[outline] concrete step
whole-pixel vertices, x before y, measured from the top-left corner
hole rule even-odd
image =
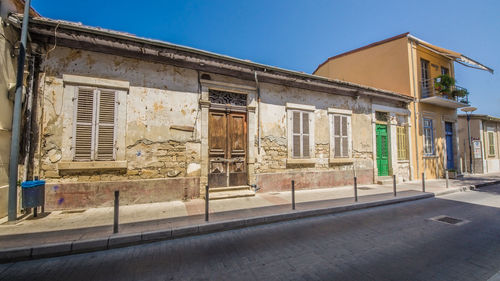
[[[211,200],[217,200],[234,198],[249,197],[255,196],[255,192],[251,190],[247,189],[245,190],[241,190],[225,191],[221,191],[213,193],[210,193],[209,198]]]
[[[393,182],[392,176],[379,176],[377,180],[377,184],[381,185],[385,185],[392,184]]]
[[[219,187],[214,187],[209,189],[210,194],[214,193],[230,191],[250,190],[251,190],[250,186],[246,185],[240,185],[242,186],[237,186]]]

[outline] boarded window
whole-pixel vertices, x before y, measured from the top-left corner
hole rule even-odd
[[[310,120],[309,122],[310,113],[306,112],[298,111],[293,111],[292,114],[292,153],[293,157],[300,158],[306,158],[310,157]]]
[[[78,88],[76,103],[76,118],[74,142],[74,161],[115,160],[115,130],[116,108],[116,92],[109,90],[86,88]]]
[[[332,119],[333,145],[333,158],[346,158],[350,157],[349,144],[350,119],[350,116],[344,115],[339,115],[335,114]]]
[[[402,126],[397,126],[397,134],[398,154],[398,160],[408,160],[408,140],[406,127]]]

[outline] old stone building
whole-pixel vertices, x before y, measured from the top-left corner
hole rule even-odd
[[[37,86],[33,94],[36,113],[33,131],[36,135],[31,146],[34,155],[27,167],[28,174],[48,181],[46,209],[64,209],[111,205],[113,190],[120,190],[123,204],[147,203],[198,197],[204,194],[204,186],[209,184],[213,197],[236,196],[251,196],[255,190],[270,191],[289,190],[292,178],[298,189],[331,187],[351,184],[354,174],[361,183],[373,183],[375,179],[374,148],[376,126],[381,123],[388,125],[388,134],[396,134],[396,126],[409,131],[411,124],[408,107],[411,97],[397,93],[264,65],[190,48],[69,22],[37,17],[30,21],[31,48],[37,55],[39,66],[35,71]],[[392,171],[401,180],[409,178],[407,167]],[[397,161],[397,148],[391,151],[388,161]],[[11,25],[20,26],[20,19],[10,16]]]

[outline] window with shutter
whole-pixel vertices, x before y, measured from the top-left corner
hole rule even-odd
[[[350,139],[349,135],[350,127],[350,116],[338,114],[334,114],[332,119],[331,130],[333,134],[333,158],[350,158],[350,145],[349,147]]]
[[[116,107],[116,92],[109,90],[85,88],[81,87],[78,90],[76,101],[76,113],[74,149],[74,161],[102,161],[115,159],[115,129]]]
[[[488,138],[489,152],[489,156],[494,156],[495,154],[495,145],[494,136],[494,132],[488,132]]]
[[[308,112],[294,111],[292,113],[292,138],[293,136],[292,145],[292,153],[293,157],[300,158],[306,158],[310,157],[310,138],[309,119],[310,117]]]
[[[398,160],[408,160],[408,143],[407,132],[406,127],[402,126],[397,126],[397,134],[398,154]]]

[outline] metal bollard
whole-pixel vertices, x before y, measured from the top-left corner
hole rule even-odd
[[[118,233],[119,231],[119,195],[119,191],[115,191],[114,194],[114,220],[113,229],[113,233]]]
[[[208,222],[209,220],[209,187],[210,186],[206,185],[205,190],[205,221]]]
[[[292,209],[295,210],[295,184],[294,180],[291,181],[292,187]]]
[[[396,175],[393,175],[393,192],[395,198],[396,196]]]
[[[357,186],[357,178],[355,175],[354,180],[354,196],[355,202],[358,202]]]
[[[425,173],[422,173],[422,192],[425,192]]]
[[[447,190],[449,187],[449,177],[448,170],[445,171],[446,185]]]

